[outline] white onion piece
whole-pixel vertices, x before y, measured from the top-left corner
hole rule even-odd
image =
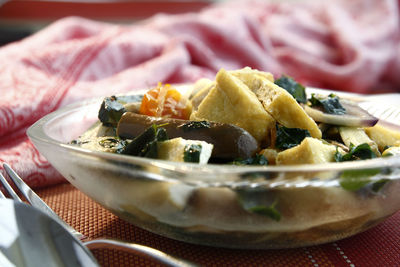
[[[346,114],[338,115],[326,113],[318,109],[311,107],[307,105],[304,106],[305,112],[313,119],[317,122],[320,122],[333,125],[350,126],[365,126],[365,127],[374,125],[378,122],[378,118],[374,117],[365,110],[360,107],[357,103],[344,100],[339,101],[346,110]]]

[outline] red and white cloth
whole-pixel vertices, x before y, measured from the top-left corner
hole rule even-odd
[[[138,23],[123,26],[103,23],[76,17],[62,19],[26,39],[0,48],[0,162],[9,162],[31,186],[42,186],[60,182],[62,178],[36,150],[25,135],[26,128],[46,114],[64,105],[90,97],[111,95],[154,85],[158,82],[180,83],[193,81],[202,77],[213,77],[219,68],[233,69],[249,66],[279,75],[283,73],[290,75],[307,85],[364,93],[400,91],[400,31],[398,2],[394,0],[337,0],[335,1],[284,2],[246,1],[228,2],[213,5],[199,12],[177,15],[166,15],[160,14]]]

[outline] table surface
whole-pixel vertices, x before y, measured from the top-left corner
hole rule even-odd
[[[268,250],[239,250],[209,247],[185,243],[160,236],[134,226],[122,220],[106,210],[69,184],[63,184],[35,190],[39,195],[66,221],[89,238],[110,237],[146,245],[193,262],[202,266],[311,266],[315,267],[322,266],[400,266],[400,211],[377,226],[358,235],[339,241],[318,246],[294,249]],[[101,266],[160,266],[155,262],[129,253],[116,250],[97,249],[92,251]]]

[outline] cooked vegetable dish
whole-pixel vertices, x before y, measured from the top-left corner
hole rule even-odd
[[[367,159],[400,153],[400,133],[377,124],[378,120],[359,107],[356,101],[340,98],[334,94],[322,95],[313,94],[307,99],[306,89],[287,75],[275,80],[271,74],[248,68],[230,71],[222,69],[217,73],[215,80],[201,79],[187,92],[180,92],[170,85],[159,85],[145,93],[143,97],[133,96],[113,96],[105,98],[99,111],[99,123],[74,142],[84,147],[111,152],[144,157],[204,164],[209,163],[276,165],[311,164]]]
[[[371,227],[398,209],[399,203],[398,192],[400,185],[394,178],[399,177],[399,168],[363,165],[363,169],[352,170],[344,163],[333,163],[334,167],[300,169],[323,163],[357,161],[400,154],[400,131],[387,127],[360,107],[357,99],[344,98],[334,94],[307,94],[305,87],[286,75],[274,80],[272,74],[248,68],[229,71],[221,69],[214,80],[202,79],[182,90],[178,87],[160,84],[141,95],[105,97],[98,113],[99,121],[72,143],[87,149],[190,164],[165,164],[161,161],[131,161],[125,156],[119,161],[101,157],[96,168],[83,163],[85,179],[71,181],[78,184],[88,192],[96,191],[95,199],[123,218],[149,230],[177,239],[201,244],[240,248],[279,248],[319,244],[343,238]],[[257,165],[261,168],[251,168],[244,165]],[[268,168],[273,165],[283,165],[283,167]]]

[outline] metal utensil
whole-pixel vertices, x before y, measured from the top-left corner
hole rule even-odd
[[[119,249],[130,252],[134,252],[142,256],[149,257],[154,259],[168,266],[197,266],[193,264],[181,259],[176,258],[158,250],[148,247],[142,245],[125,242],[119,240],[107,239],[97,239],[89,241],[80,242],[80,239],[84,239],[84,235],[80,233],[61,219],[17,174],[8,164],[4,163],[3,166],[9,176],[26,199],[35,208],[26,213],[32,214],[38,218],[48,218],[40,220],[52,221],[52,225],[59,224],[65,232],[63,232],[59,229],[57,229],[62,237],[70,243],[69,239],[63,236],[67,234],[77,242],[85,245],[88,249],[109,248]],[[25,210],[31,207],[23,203],[23,202],[8,183],[4,176],[0,173],[0,181],[11,198],[21,205],[17,205],[18,209]],[[49,235],[43,227],[37,227],[42,234]],[[25,218],[26,221],[30,221],[29,217],[22,217],[22,214],[20,218],[21,219]],[[5,198],[5,196],[0,192],[0,198]],[[29,224],[24,226],[29,227]]]
[[[0,243],[0,254],[3,254],[4,262],[1,262],[0,266],[95,266],[99,265],[87,247],[81,242],[67,231],[61,224],[40,210],[21,202],[13,201],[10,199],[0,199],[0,214],[2,214],[2,218],[0,222],[0,236],[2,237]]]

